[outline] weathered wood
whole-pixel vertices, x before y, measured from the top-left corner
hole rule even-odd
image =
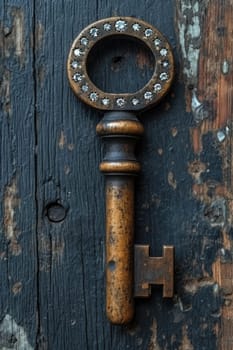
[[[1,141],[0,156],[1,167],[0,186],[0,198],[1,202],[0,211],[1,222],[0,237],[0,349],[34,349],[37,331],[37,261],[36,226],[36,189],[35,185],[36,177],[35,169],[36,149],[35,125],[34,114],[35,107],[34,78],[34,57],[32,47],[34,39],[34,23],[33,19],[34,13],[33,3],[29,1],[9,1],[1,2],[0,11],[0,136]]]
[[[218,2],[210,0],[206,2],[197,1],[179,2],[177,20],[180,46],[183,54],[183,67],[186,92],[186,109],[192,112],[194,123],[190,130],[192,143],[193,155],[189,165],[189,172],[193,179],[192,192],[200,208],[197,220],[198,234],[202,236],[201,240],[203,265],[201,278],[203,289],[206,284],[214,284],[215,297],[219,299],[216,305],[216,309],[212,316],[217,321],[213,329],[214,335],[218,337],[217,348],[223,350],[232,350],[233,342],[232,275],[233,266],[232,261],[232,183],[232,115],[233,111],[232,96],[232,88],[233,84],[232,69],[233,44],[232,39],[233,21],[232,23],[233,9],[232,1],[226,0]],[[204,219],[207,228],[201,234],[200,223]]]
[[[52,2],[45,5],[43,1],[36,1],[36,15],[44,34],[41,47],[37,54],[37,69],[44,72],[43,81],[37,84],[38,142],[38,162],[39,225],[40,259],[40,307],[41,347],[59,349],[123,349],[148,348],[151,336],[151,326],[157,316],[159,305],[163,304],[164,321],[173,304],[167,301],[163,303],[161,292],[148,302],[138,302],[136,320],[137,326],[123,328],[110,326],[105,316],[104,267],[104,185],[102,176],[97,172],[101,157],[100,145],[95,133],[95,126],[99,120],[97,114],[77,101],[69,87],[64,66],[70,46],[75,36],[88,24],[100,17],[106,17],[116,14],[139,16],[157,26],[174,42],[174,30],[172,26],[172,6],[170,2],[165,7],[149,2],[132,2],[127,4],[117,1],[107,6],[104,1],[71,2],[65,6],[63,1]],[[126,89],[133,91],[138,84],[143,85],[143,73],[147,71],[152,72],[153,66],[142,48],[136,49],[136,55],[132,54],[132,47],[124,44],[122,48],[112,46],[102,67],[102,53],[96,56],[96,60],[92,64],[92,71],[97,81],[107,80],[109,89],[114,89],[114,81],[119,82],[127,70]],[[141,156],[145,161],[145,173],[156,172],[156,147],[153,143],[160,130],[155,131],[159,123],[159,118],[154,118],[154,113],[150,112],[145,119],[147,127],[155,132],[148,133],[147,146],[141,150]],[[69,208],[65,220],[59,223],[51,223],[43,216],[44,204],[58,201],[62,204],[68,204]],[[152,195],[146,191],[142,191],[137,204],[138,241],[145,243],[149,240],[143,223],[147,215],[141,205],[150,199]],[[154,227],[156,245],[162,247],[162,243],[173,243],[173,239],[169,238],[167,229],[162,231],[163,239],[160,239]],[[157,115],[161,114],[168,124],[169,113],[165,113],[165,108],[159,108]],[[160,185],[158,178],[151,177],[147,183],[151,185],[151,181]],[[135,62],[134,68],[129,70],[131,57]],[[170,28],[168,25],[167,6],[170,12]],[[158,341],[163,346],[164,339],[160,336]],[[142,176],[141,186],[147,185]],[[169,196],[175,191],[170,188]],[[169,330],[164,324],[161,329]],[[110,73],[115,79],[109,79]],[[116,59],[119,63],[116,70]],[[171,209],[170,217],[174,215]],[[153,165],[148,165],[153,160]]]
[[[232,26],[233,6],[230,0],[219,1],[201,1],[120,1],[49,1],[5,0],[0,9],[0,26],[1,158],[1,187],[0,286],[0,348],[27,349],[99,349],[198,350],[211,349],[230,350],[232,346],[232,165]],[[177,77],[172,91],[159,107],[140,116],[145,128],[145,136],[138,149],[142,172],[136,183],[136,243],[151,245],[151,256],[162,256],[162,245],[174,245],[176,250],[175,271],[175,296],[173,300],[162,300],[162,288],[153,288],[151,300],[137,300],[135,321],[127,327],[110,326],[105,316],[104,259],[104,180],[98,169],[101,158],[101,146],[94,129],[99,120],[98,114],[76,100],[69,87],[66,74],[66,60],[72,41],[84,27],[95,20],[113,15],[136,16],[153,24],[167,36],[176,52]],[[133,92],[143,85],[153,70],[150,54],[135,44],[126,42],[121,46],[115,45],[96,52],[90,68],[91,77],[102,89],[119,92],[122,88]]]

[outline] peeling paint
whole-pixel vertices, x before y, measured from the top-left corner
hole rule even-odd
[[[164,155],[163,154],[163,149],[161,148],[160,147],[157,151],[160,156]]]
[[[210,223],[211,227],[224,227],[224,226],[226,223],[226,202],[224,198],[217,198],[211,202],[211,204],[206,206],[204,210],[204,215],[205,217],[208,221]]]
[[[174,126],[171,130],[172,136],[175,137],[177,136],[178,132],[177,128],[175,127]]]
[[[30,344],[28,340],[27,335],[23,327],[19,326],[11,316],[7,314],[3,319],[0,324],[0,349],[3,350],[33,350],[33,348]]]
[[[17,57],[20,63],[21,67],[24,65],[25,59],[25,38],[24,17],[24,13],[22,9],[17,7],[12,7],[11,12],[12,21],[12,25],[9,27],[4,26],[4,23],[0,23],[0,32],[2,35],[0,33],[0,50],[5,57],[8,58],[12,56],[12,53]]]
[[[200,47],[201,25],[201,16],[203,9],[201,9],[199,5],[199,1],[195,2],[191,0],[180,0],[178,7],[178,16],[177,14],[178,22],[177,20],[179,42],[184,63],[183,68],[183,72],[187,79],[189,83],[195,86],[197,85],[198,65],[199,61]]]
[[[7,241],[8,239],[9,244],[9,248],[11,253],[16,256],[20,254],[22,250],[22,249],[18,242],[18,238],[20,234],[20,233],[17,229],[17,224],[15,220],[15,212],[16,208],[18,208],[20,204],[20,200],[18,196],[18,192],[17,187],[16,178],[14,178],[11,183],[12,184],[8,185],[5,189],[4,198],[4,231]]]
[[[62,130],[58,141],[58,145],[61,150],[62,150],[66,147],[68,150],[69,151],[73,151],[75,145],[71,143],[67,143],[67,138],[64,131]]]
[[[75,145],[73,144],[68,144],[67,147],[69,151],[73,151]]]
[[[227,60],[225,59],[222,63],[222,72],[225,76],[226,75],[229,73],[229,64]]]
[[[211,115],[211,110],[209,104],[206,102],[200,102],[197,97],[195,88],[192,93],[191,108],[191,109],[193,113],[194,119],[197,122],[195,123],[199,123],[204,120],[210,117]]]
[[[0,78],[0,96],[1,106],[4,113],[7,117],[12,115],[12,110],[10,100],[10,71],[6,69],[5,69]]]
[[[22,290],[23,284],[22,286],[22,282],[19,281],[17,282],[13,285],[12,290],[13,294],[15,295],[19,294]]]
[[[168,182],[171,187],[175,190],[177,187],[177,182],[175,178],[173,173],[170,171],[168,174]]]
[[[188,331],[187,333],[188,327],[184,325],[182,328],[182,341],[181,345],[180,350],[192,350],[194,349],[192,344],[189,338],[188,337]]]
[[[14,22],[13,26],[14,30],[13,30],[15,37],[15,54],[21,59],[24,54],[24,15],[22,10],[18,9],[14,9],[12,12],[12,16],[14,17]]]
[[[190,175],[191,175],[197,184],[198,184],[202,183],[201,174],[205,172],[206,170],[206,165],[202,162],[198,160],[194,160],[194,161],[188,164],[188,171]]]
[[[39,21],[38,21],[35,27],[35,46],[36,50],[38,50],[42,47],[44,38],[44,28],[41,22]]]
[[[0,58],[6,59],[14,56],[20,64],[20,67],[23,67],[25,60],[25,41],[24,14],[22,9],[16,7],[12,7],[10,13],[12,20],[12,24],[9,26],[5,26],[4,22],[0,22]],[[0,73],[0,105],[6,117],[12,117],[12,109],[10,97],[11,77],[10,70],[3,67],[2,65]]]
[[[226,136],[224,132],[220,130],[220,131],[217,132],[217,138],[219,142],[223,142],[225,140]]]
[[[184,290],[189,293],[193,295],[196,294],[199,289],[208,286],[213,286],[214,289],[216,284],[215,281],[211,278],[207,277],[205,278],[199,279],[195,279],[185,282],[184,286]]]
[[[148,350],[161,350],[161,349],[157,341],[157,323],[155,319],[153,319],[153,321],[152,325],[150,329],[151,329],[152,333],[149,345]]]
[[[67,175],[69,175],[71,171],[71,168],[67,165],[65,165],[64,168],[64,173]]]

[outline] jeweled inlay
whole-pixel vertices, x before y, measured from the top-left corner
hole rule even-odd
[[[162,56],[167,56],[168,50],[164,48],[160,50],[161,57]]]
[[[92,28],[91,28],[89,32],[91,36],[95,38],[98,37],[99,33],[99,29],[95,27],[94,27]]]
[[[166,68],[169,66],[169,62],[167,61],[163,61],[162,64],[163,67]]]
[[[141,25],[138,23],[134,23],[132,26],[133,30],[136,31],[140,31]]]
[[[152,29],[148,28],[144,30],[146,31],[144,33],[146,37],[150,37],[153,33]]]
[[[98,99],[98,94],[96,92],[92,92],[89,97],[91,98],[89,99],[93,102],[96,102]]]
[[[86,84],[84,84],[84,86],[83,84],[81,88],[83,92],[87,92],[89,89],[88,85]]]
[[[106,31],[110,31],[111,29],[111,24],[109,23],[105,23],[103,26],[104,30]]]
[[[147,100],[151,100],[153,96],[152,92],[148,91],[146,93],[145,91],[144,98]]]
[[[81,82],[83,78],[83,75],[79,73],[77,73],[73,75],[73,80],[76,82]]]
[[[151,25],[138,19],[127,17],[114,17],[98,21],[90,25],[80,33],[80,34],[75,40],[70,51],[68,67],[68,75],[73,89],[79,98],[90,105],[95,106],[103,110],[127,110],[131,111],[142,110],[150,105],[157,103],[169,88],[174,73],[173,68],[173,59],[169,44],[164,36],[155,28]],[[92,55],[92,48],[96,45],[104,38],[110,42],[113,36],[125,39],[126,35],[130,38],[134,38],[146,44],[153,54],[155,61],[153,74],[145,86],[138,91],[126,94],[122,94],[118,93],[114,94],[105,92],[95,86],[88,75],[87,67],[89,55]]]
[[[86,37],[82,37],[80,40],[80,43],[85,46],[87,46],[89,41]]]
[[[122,20],[117,20],[119,21],[116,21],[115,25],[115,29],[120,32],[122,32],[126,30],[127,29],[127,25],[126,21]]]
[[[163,81],[167,80],[168,78],[168,74],[165,72],[164,72],[160,74],[160,80]]]
[[[78,61],[72,61],[71,63],[71,67],[74,69],[80,68],[81,65],[80,64]]]
[[[161,40],[158,38],[157,37],[154,41],[155,46],[159,46],[161,44]]]
[[[84,55],[84,53],[82,49],[78,48],[74,49],[74,54],[76,57],[80,57],[80,56]]]
[[[126,102],[124,98],[119,98],[116,100],[116,104],[120,107],[123,107],[124,106]]]
[[[135,98],[132,99],[132,103],[135,107],[136,106],[140,103],[139,99]]]
[[[103,98],[102,101],[101,101],[104,106],[108,106],[110,102],[111,101],[107,98]]]
[[[161,91],[162,87],[161,84],[158,83],[154,85],[154,92],[158,92]]]

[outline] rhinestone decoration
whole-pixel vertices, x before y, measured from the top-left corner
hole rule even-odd
[[[168,80],[168,74],[165,72],[164,72],[160,74],[160,79],[161,81],[165,81]]]
[[[71,67],[74,69],[80,68],[80,63],[77,61],[72,61],[71,63]]]
[[[158,83],[154,85],[154,92],[158,92],[161,91],[162,87],[161,84]]]
[[[84,55],[84,54],[83,50],[82,50],[78,48],[77,48],[75,49],[74,50],[74,54],[76,57],[80,57],[80,56]]]
[[[89,41],[86,37],[82,37],[80,40],[80,43],[85,46],[87,46]]]
[[[148,28],[147,28],[144,33],[146,37],[150,37],[153,33],[152,29]]]
[[[84,86],[83,84],[81,88],[83,92],[87,92],[89,89],[88,85],[86,83]]]
[[[105,23],[103,26],[104,30],[106,31],[110,31],[111,29],[111,24],[109,23]]]
[[[101,99],[103,100],[101,101],[104,106],[108,106],[110,102],[111,101],[107,98],[103,98],[105,99]]]
[[[159,46],[161,44],[161,40],[158,38],[157,37],[154,41],[155,46]]]
[[[120,107],[123,107],[124,106],[126,101],[125,100],[124,98],[119,98],[116,100],[116,104]]]
[[[168,50],[164,48],[160,50],[161,57],[162,56],[167,56],[168,51],[166,51]]]
[[[73,75],[73,80],[76,82],[81,82],[83,78],[83,75],[79,73],[77,73]]]
[[[140,25],[139,23],[134,23],[132,26],[133,30],[136,31],[140,31],[141,26]]]
[[[92,92],[89,97],[91,98],[89,99],[93,102],[96,102],[98,99],[98,94],[96,92]]]
[[[127,29],[127,25],[126,21],[122,20],[117,20],[119,21],[116,21],[115,25],[115,29],[120,32],[122,32],[126,30]]]
[[[169,44],[166,39],[156,28],[140,19],[125,17],[113,17],[97,21],[85,28],[75,40],[72,46],[69,56],[68,71],[68,75],[72,88],[77,96],[84,102],[99,109],[106,110],[125,110],[140,111],[152,104],[157,103],[164,95],[170,86],[173,76],[173,59],[171,50]],[[93,83],[88,75],[87,66],[88,57],[93,47],[99,43],[104,37],[111,42],[111,39],[116,36],[134,38],[147,45],[152,52],[155,59],[153,74],[145,86],[139,90],[133,93],[108,93],[101,90]]]
[[[167,61],[163,61],[162,64],[163,67],[166,68],[169,66],[169,62]]]
[[[151,100],[153,96],[152,92],[148,91],[146,93],[145,91],[144,98],[146,100]]]
[[[135,107],[136,106],[140,103],[139,99],[135,98],[132,99],[132,103]]]
[[[99,33],[99,29],[95,27],[94,27],[92,28],[91,28],[89,32],[92,37],[94,38],[98,37]]]

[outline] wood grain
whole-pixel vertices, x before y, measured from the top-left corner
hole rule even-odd
[[[35,347],[37,331],[37,305],[38,299],[36,227],[37,223],[36,200],[36,175],[35,162],[36,158],[35,149],[36,144],[35,125],[35,99],[34,58],[32,49],[34,24],[33,19],[34,10],[33,5],[30,1],[4,1],[0,7],[0,110],[0,137],[1,141],[0,152],[1,173],[0,180],[0,198],[1,202],[0,211],[1,222],[0,235],[0,348],[20,348],[31,349]]]
[[[216,1],[147,1],[131,0],[127,2],[99,0],[93,1],[51,1],[5,0],[0,8],[1,165],[1,188],[0,287],[0,347],[52,350],[75,349],[87,350],[154,349],[178,350],[231,349],[232,317],[231,291],[232,245],[232,131],[232,5],[230,0]],[[150,244],[151,256],[161,256],[162,245],[174,245],[176,250],[175,273],[175,296],[173,300],[163,300],[161,287],[153,288],[150,300],[137,300],[134,322],[126,327],[111,326],[105,316],[104,265],[105,257],[104,182],[98,168],[102,155],[102,149],[94,129],[101,115],[77,101],[69,87],[66,72],[67,55],[74,39],[84,27],[98,19],[115,15],[139,17],[157,27],[169,40],[174,49],[177,73],[173,89],[161,105],[139,116],[145,128],[145,136],[138,149],[142,172],[136,183],[135,232],[137,244]],[[91,69],[94,82],[100,82],[105,89],[111,91],[122,89],[133,92],[145,83],[153,69],[150,59],[143,49],[124,44],[97,53]],[[56,208],[60,208],[63,218],[56,214]]]
[[[214,333],[219,337],[216,345],[219,350],[232,350],[232,305],[231,301],[232,293],[232,237],[231,233],[232,229],[232,148],[232,89],[233,85],[232,68],[233,43],[232,38],[233,26],[232,22],[233,10],[232,2],[227,0],[218,3],[211,0],[205,3],[197,2],[197,12],[192,8],[193,12],[187,8],[193,17],[192,25],[199,23],[200,27],[200,35],[196,39],[198,54],[198,68],[196,76],[191,78],[194,84],[190,90],[191,77],[186,74],[186,105],[188,110],[192,110],[195,124],[191,129],[192,144],[194,152],[194,160],[191,164],[190,173],[194,179],[193,194],[204,207],[204,215],[209,223],[210,227],[215,228],[216,232],[215,251],[212,256],[212,268],[209,272],[203,271],[205,275],[211,277],[212,283],[216,283],[216,290],[220,298],[219,322]],[[205,239],[208,246],[214,237],[209,235]],[[187,39],[186,46],[191,48],[194,41]],[[180,11],[179,18],[183,19]]]

